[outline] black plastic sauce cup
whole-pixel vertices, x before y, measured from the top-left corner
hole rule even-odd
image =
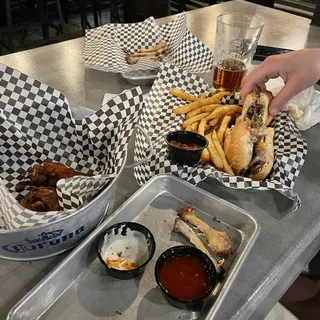
[[[206,300],[210,295],[215,287],[217,282],[216,270],[214,264],[208,256],[198,249],[194,247],[188,246],[176,246],[167,250],[161,254],[156,263],[155,268],[155,275],[156,281],[162,293],[167,301],[176,308],[189,310],[194,311],[200,311],[203,307]],[[160,278],[160,271],[163,265],[169,260],[178,256],[193,256],[197,258],[203,262],[208,271],[210,282],[209,288],[205,294],[201,297],[197,299],[193,300],[182,300],[170,295],[161,283]]]
[[[97,244],[97,251],[100,262],[108,269],[110,275],[116,278],[125,280],[132,279],[138,276],[144,272],[147,265],[151,260],[155,252],[156,244],[153,236],[150,230],[144,226],[140,224],[133,222],[122,222],[111,226],[104,231],[101,235],[99,240]],[[135,234],[137,241],[137,245],[145,250],[145,254],[143,255],[142,260],[138,267],[134,269],[130,270],[121,270],[110,267],[108,265],[104,259],[103,254],[103,250],[106,245],[112,244],[113,241],[126,238],[128,234]]]
[[[193,132],[187,131],[176,131],[168,134],[165,139],[168,146],[169,157],[171,162],[181,165],[187,165],[192,166],[198,163],[200,160],[202,152],[208,145],[208,140],[201,135]],[[185,144],[195,144],[199,146],[199,148],[190,150],[185,149],[172,145],[173,142],[177,142]]]

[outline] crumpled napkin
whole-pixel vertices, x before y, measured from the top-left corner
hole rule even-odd
[[[296,96],[290,100],[286,107],[289,112],[290,116],[296,124],[298,129],[302,131],[306,130],[320,122],[320,92],[314,89],[314,87],[311,87],[301,92]]]
[[[320,91],[317,91],[313,86],[304,90],[297,95],[288,102],[284,110],[288,110],[291,118],[295,123],[297,127],[300,131],[304,131],[315,125],[320,122]],[[283,87],[283,86],[279,87],[270,89],[275,97]]]

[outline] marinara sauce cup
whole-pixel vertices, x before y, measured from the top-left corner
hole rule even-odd
[[[214,265],[209,257],[197,248],[189,246],[175,246],[162,253],[158,259],[155,266],[155,275],[156,281],[162,293],[167,301],[176,308],[197,311],[201,310],[206,300],[215,288],[217,281],[216,270]]]
[[[199,134],[194,132],[186,131],[178,130],[180,131],[170,132],[166,137],[166,142],[168,146],[169,157],[171,162],[181,165],[187,165],[192,166],[196,164],[200,161],[202,151],[209,145],[208,140],[203,136]]]

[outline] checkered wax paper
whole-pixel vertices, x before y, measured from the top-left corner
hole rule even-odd
[[[72,116],[70,107],[66,98],[58,91],[30,77],[0,63],[0,225],[5,221],[6,228],[11,229],[31,226],[46,223],[60,218],[82,206],[89,201],[118,174],[124,160],[127,144],[142,106],[143,95],[139,87],[125,91],[108,101],[102,108],[91,115],[81,120],[75,120]],[[78,171],[91,174],[91,177],[77,176],[73,178],[60,180],[57,185],[57,191],[62,212],[36,212],[25,209],[17,203],[28,191],[20,193],[15,192],[15,186],[28,171],[36,164],[41,164],[45,160],[61,163]]]
[[[190,72],[207,72],[211,70],[213,63],[213,52],[188,30],[186,13],[181,13],[174,20],[167,24],[159,26],[156,24],[155,19],[151,17],[140,23],[124,24],[109,24],[90,30],[86,30],[86,35],[83,59],[86,66],[109,72],[123,72],[143,70],[151,70],[158,69],[161,64],[160,62],[142,59],[135,64],[131,65],[126,62],[125,57],[128,54],[136,53],[141,49],[146,49],[154,46],[163,41],[167,44],[169,50],[165,60]]]
[[[292,189],[295,179],[298,175],[304,162],[304,158],[307,153],[307,144],[286,112],[283,112],[276,117],[271,124],[275,130],[274,142],[275,160],[273,169],[266,181],[254,181],[248,177],[232,176],[217,170],[212,166],[207,164],[199,164],[193,167],[176,165],[171,163],[168,158],[165,137],[169,132],[180,129],[185,116],[173,114],[173,109],[186,104],[187,102],[169,94],[170,89],[176,87],[197,96],[204,91],[208,94],[209,86],[205,81],[197,76],[169,64],[164,64],[161,69],[154,83],[148,96],[145,100],[145,104],[139,119],[139,124],[149,135],[152,141],[155,153],[149,161],[135,168],[135,175],[137,182],[141,185],[148,181],[152,176],[162,173],[171,173],[195,185],[208,177],[213,177],[221,182],[227,187],[239,189],[258,188],[276,189],[290,198],[299,202],[299,198]],[[142,135],[138,133],[136,138],[135,153],[135,160],[144,157],[147,146]],[[239,104],[239,94],[222,98],[221,104]]]

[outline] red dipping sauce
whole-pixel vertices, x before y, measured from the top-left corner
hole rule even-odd
[[[167,292],[167,293],[176,298],[182,300],[194,300],[202,298],[208,291],[210,287],[210,277],[207,269],[202,261],[196,257],[189,255],[179,256],[170,259],[160,268],[160,283]]]
[[[173,141],[169,143],[171,144],[171,145],[178,148],[186,150],[197,150],[202,148],[201,146],[195,143],[182,143],[177,141]]]

